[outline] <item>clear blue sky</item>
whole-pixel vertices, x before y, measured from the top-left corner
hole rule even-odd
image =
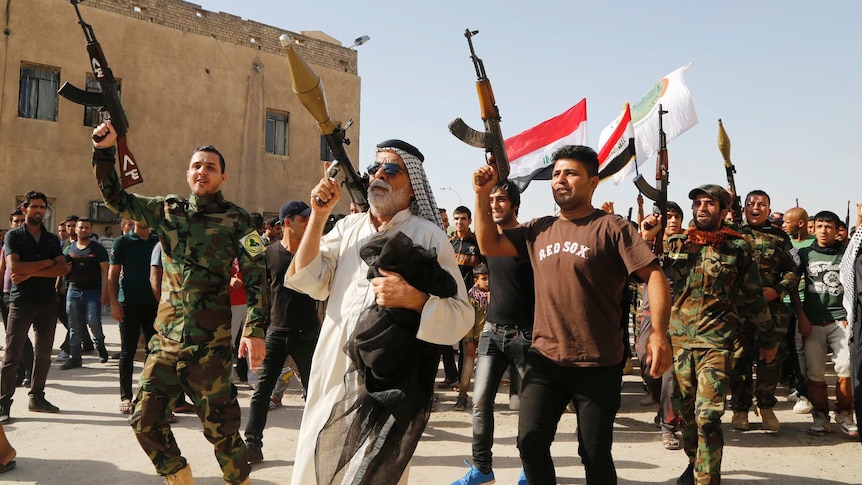
[[[458,142],[447,130],[447,123],[459,116],[475,128],[482,128],[474,86],[475,75],[463,33],[465,28],[481,30],[473,44],[484,62],[503,118],[502,128],[507,138],[564,111],[585,96],[588,101],[589,142],[595,149],[600,131],[618,114],[625,101],[636,102],[660,77],[692,61],[687,78],[700,123],[669,144],[670,198],[686,207],[688,190],[703,183],[725,184],[723,165],[717,146],[717,118],[722,118],[732,143],[731,157],[737,168],[737,185],[742,195],[757,187],[771,194],[773,210],[783,211],[799,203],[811,213],[828,208],[844,218],[848,200],[862,203],[862,168],[856,159],[860,106],[862,37],[858,34],[862,2],[849,0],[820,2],[790,0],[698,2],[548,1],[520,2],[439,0],[431,2],[339,1],[197,0],[204,9],[225,12],[292,31],[321,30],[349,45],[357,37],[368,34],[372,40],[359,48],[359,73],[362,79],[361,106],[360,168],[373,159],[374,144],[387,138],[401,138],[421,148],[439,205],[452,210],[460,202],[472,208],[474,200],[470,181],[473,168],[483,162],[483,152]],[[523,195],[521,220],[548,214],[554,209],[548,182],[534,182]],[[611,181],[599,185],[593,205],[612,199],[621,215],[634,205],[637,192],[629,180],[615,187]],[[648,161],[646,175],[654,174],[654,161]],[[335,114],[344,119],[356,114]]]

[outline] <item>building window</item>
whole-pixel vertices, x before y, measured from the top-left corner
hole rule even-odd
[[[278,155],[288,155],[289,120],[288,113],[282,113],[267,111],[266,118],[265,149],[266,153]]]
[[[88,106],[84,106],[84,125],[94,127],[98,126],[102,121],[100,110],[100,107]],[[85,87],[85,91],[91,92],[102,93],[101,88],[95,78],[91,73],[87,73]],[[122,85],[120,80],[115,78],[116,85],[118,94],[121,95],[122,89]]]
[[[19,117],[52,121],[56,121],[58,102],[57,91],[59,87],[60,69],[56,68],[22,63],[20,71],[19,92]]]

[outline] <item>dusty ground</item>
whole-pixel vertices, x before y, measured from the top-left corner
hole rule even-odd
[[[61,409],[61,413],[53,415],[28,412],[26,390],[18,388],[12,410],[13,423],[4,428],[18,452],[17,469],[0,476],[0,483],[47,484],[161,484],[122,415],[118,414],[119,394],[116,360],[101,365],[95,356],[89,355],[82,368],[63,372],[54,363],[48,377],[47,398]],[[815,484],[862,483],[862,450],[859,443],[834,432],[818,439],[806,434],[811,417],[793,414],[790,403],[781,398],[776,412],[783,425],[781,433],[769,434],[761,430],[752,412],[752,432],[735,432],[725,426],[726,443],[723,470],[724,483]],[[614,452],[620,483],[673,483],[687,462],[682,451],[667,451],[662,448],[658,430],[652,423],[656,407],[640,407],[641,387],[636,377],[626,375],[621,410],[616,421]],[[465,471],[463,460],[470,457],[471,421],[469,411],[453,412],[455,392],[444,392],[414,457],[410,484],[448,484],[460,478]],[[289,480],[302,408],[298,390],[293,380],[283,408],[270,412],[264,447],[266,461],[254,467],[251,480],[258,484],[284,484]],[[214,485],[224,483],[209,444],[204,439],[197,416],[181,415],[173,430],[201,485]],[[508,409],[508,397],[504,387],[498,397],[494,454],[497,483],[516,483],[520,464],[515,446],[517,413]],[[583,469],[578,458],[574,414],[563,415],[553,449],[559,484],[585,484]],[[109,352],[119,351],[119,335],[115,321],[105,318]],[[241,389],[240,398],[245,420],[251,391]]]

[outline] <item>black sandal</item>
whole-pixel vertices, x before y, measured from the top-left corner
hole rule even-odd
[[[15,468],[17,462],[13,460],[4,465],[0,465],[0,474],[7,472]]]

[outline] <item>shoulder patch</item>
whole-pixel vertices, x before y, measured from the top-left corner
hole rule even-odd
[[[682,252],[671,252],[667,254],[668,259],[679,260],[687,260],[689,256],[688,253]]]
[[[252,258],[256,258],[262,254],[264,254],[266,246],[260,236],[255,230],[240,239],[240,242],[245,250]]]

